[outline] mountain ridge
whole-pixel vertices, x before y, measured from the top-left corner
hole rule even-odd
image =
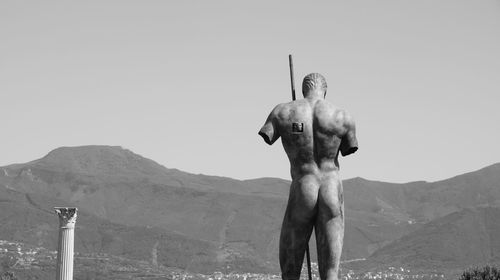
[[[81,155],[88,156],[89,152],[94,152],[98,151],[103,152],[107,152],[111,151],[116,154],[120,152],[131,155],[134,157],[149,163],[164,171],[179,172],[190,175],[221,179],[228,179],[233,181],[244,182],[262,181],[269,180],[291,183],[291,180],[275,177],[262,177],[246,179],[237,179],[226,176],[202,174],[203,173],[194,173],[173,168],[169,168],[153,160],[144,157],[135,153],[128,149],[121,146],[93,145],[86,145],[82,146],[63,146],[52,150],[41,158],[24,163],[17,163],[0,166],[0,168],[17,168],[24,165],[41,163],[52,157],[61,157],[60,152],[71,151],[80,151]],[[374,180],[361,177],[356,177],[344,179],[344,183],[360,181],[366,181],[370,183],[376,184],[380,183],[384,184],[399,185],[410,185],[426,183],[427,184],[433,184],[451,180],[479,172],[488,172],[492,170],[500,172],[500,161],[469,172],[443,179],[432,181],[421,180],[397,183],[379,180]],[[81,172],[85,174],[90,172]]]
[[[182,235],[188,239],[215,244],[206,251],[214,256],[214,263],[205,265],[207,269],[228,266],[244,268],[243,259],[260,267],[276,268],[279,233],[288,195],[290,181],[278,178],[262,178],[239,180],[225,177],[194,174],[166,167],[118,146],[96,146],[64,147],[55,149],[42,158],[23,164],[8,165],[0,168],[0,186],[29,196],[33,194],[48,196],[78,207],[82,210],[101,219],[129,227],[155,227]],[[400,184],[356,178],[344,180],[346,227],[343,259],[369,258],[372,254],[376,256],[391,244],[423,227],[428,223],[467,208],[480,205],[494,207],[500,204],[500,176],[499,163],[478,170],[436,182],[417,181]],[[312,239],[311,244],[313,260],[315,259],[315,243]],[[408,242],[422,242],[416,238]]]

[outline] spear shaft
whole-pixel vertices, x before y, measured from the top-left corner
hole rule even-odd
[[[293,62],[292,56],[293,55],[289,54],[289,62],[290,70],[291,84],[292,96],[292,100],[294,101],[296,100],[295,89],[294,77]]]
[[[290,72],[291,84],[292,96],[292,100],[294,101],[296,100],[295,87],[294,78],[293,61],[292,56],[293,55],[289,54],[289,64]],[[306,246],[306,256],[309,280],[312,280],[312,276],[311,265],[310,256],[309,241],[307,241]]]

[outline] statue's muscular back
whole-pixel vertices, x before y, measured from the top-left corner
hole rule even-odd
[[[307,175],[315,175],[320,176],[326,173],[337,171],[339,167],[337,158],[339,149],[341,144],[342,136],[346,134],[347,128],[344,122],[345,112],[337,109],[329,102],[316,98],[308,98],[280,105],[279,104],[276,119],[276,125],[281,136],[283,145],[291,163],[292,178],[297,179]]]
[[[278,105],[271,113],[261,132],[261,134],[270,145],[281,136],[283,145],[291,164],[292,179],[298,179],[306,175],[322,176],[339,170],[338,157],[339,150],[344,156],[356,151],[357,145],[354,134],[354,123],[349,115],[344,111],[336,108],[332,104],[318,96],[313,96],[299,100]]]

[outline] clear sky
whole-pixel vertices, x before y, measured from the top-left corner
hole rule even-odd
[[[289,164],[280,142],[268,147],[257,134],[269,112],[277,104],[291,100],[288,64],[288,53],[294,54],[296,85],[299,90],[303,76],[311,72],[323,73],[329,85],[327,99],[350,112],[356,119],[360,148],[357,154],[341,159],[343,178],[357,177],[394,182],[421,180],[433,181],[475,170],[500,161],[500,0],[333,1],[127,1],[0,1],[0,117],[2,124],[0,143],[0,165],[30,161],[41,157],[56,147],[96,144],[122,146],[168,167],[190,172],[239,178],[274,177],[289,178]]]

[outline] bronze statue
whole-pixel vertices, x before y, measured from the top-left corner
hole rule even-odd
[[[292,184],[290,188],[289,199],[282,226],[280,238],[279,260],[282,273],[282,279],[299,279],[306,247],[314,227],[317,245],[319,272],[321,279],[338,279],[340,259],[343,244],[344,226],[344,212],[342,183],[339,174],[338,152],[345,156],[357,151],[358,145],[355,133],[355,123],[346,111],[337,108],[324,99],[326,95],[327,86],[325,78],[321,74],[314,73],[306,76],[303,81],[302,88],[304,99],[278,105],[273,109],[259,133],[267,144],[272,145],[280,136],[291,165]]]

